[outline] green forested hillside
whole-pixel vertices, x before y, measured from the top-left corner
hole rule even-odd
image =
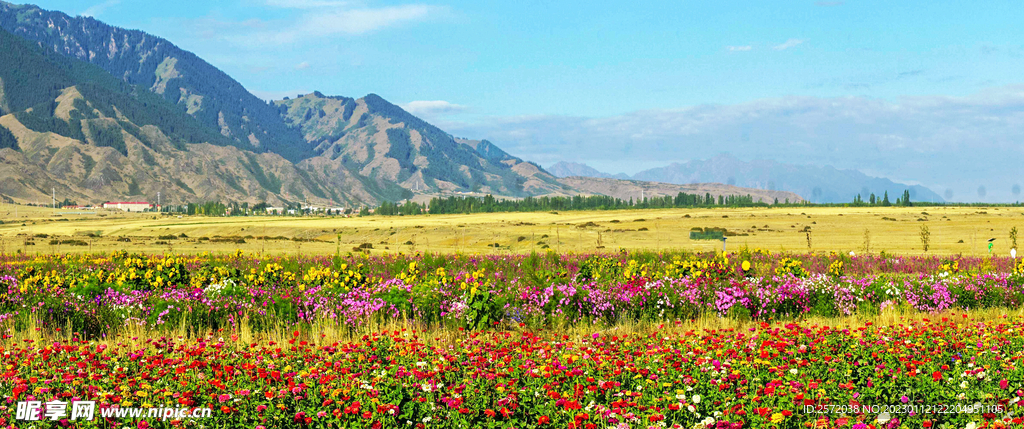
[[[137,30],[127,30],[111,26],[89,17],[71,17],[61,12],[47,11],[31,5],[15,5],[0,1],[0,28],[45,47],[49,51],[90,63],[109,73],[108,78],[117,77],[127,83],[136,85],[168,101],[182,112],[188,111],[206,127],[223,133],[238,147],[256,151],[277,153],[293,162],[315,155],[298,130],[288,127],[278,115],[276,108],[253,95],[228,75],[190,52],[181,49],[168,41]],[[60,85],[59,79],[37,75],[33,68],[25,67],[26,78],[32,79],[42,92]],[[23,100],[14,100],[21,105],[34,105],[42,101],[38,94],[26,94]],[[199,108],[189,108],[197,103]],[[250,140],[259,142],[255,146]]]
[[[2,87],[4,114],[13,112],[20,122],[33,131],[54,133],[78,140],[85,140],[79,120],[96,118],[91,113],[94,108],[110,118],[121,116],[136,126],[157,125],[180,149],[184,143],[209,143],[217,145],[230,145],[234,142],[200,123],[165,100],[149,92],[116,79],[98,67],[46,51],[27,41],[0,29],[0,70],[0,83]],[[77,108],[71,111],[69,120],[54,117],[56,99],[63,90],[73,86],[90,102],[88,107],[76,103]],[[116,137],[108,137],[104,141],[110,141],[113,146],[123,146],[112,142]]]

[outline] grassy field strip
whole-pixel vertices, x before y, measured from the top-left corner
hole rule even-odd
[[[367,242],[374,246],[373,250],[496,253],[520,253],[550,249],[563,252],[613,251],[623,249],[684,249],[703,251],[721,249],[721,242],[689,240],[690,228],[725,228],[736,235],[727,238],[730,250],[745,246],[780,251],[825,251],[886,252],[910,254],[925,253],[920,237],[922,225],[930,231],[929,253],[976,255],[988,254],[987,239],[996,238],[992,251],[1004,255],[1010,250],[1009,229],[1024,226],[1024,208],[933,207],[843,208],[816,207],[788,208],[687,209],[596,211],[545,213],[498,213],[388,217],[377,216],[345,218],[319,217],[185,217],[107,212],[108,217],[78,215],[54,216],[50,208],[19,208],[19,219],[1,218],[0,233],[6,248],[34,252],[56,251],[39,246],[24,245],[25,236],[39,234],[67,237],[97,232],[101,237],[93,240],[93,251],[116,249],[125,246],[117,239],[131,236],[130,249],[148,252],[166,252],[169,246],[154,244],[158,236],[186,234],[190,239],[169,243],[172,250],[189,252],[246,250],[280,253],[337,251],[339,244],[343,251]],[[289,243],[253,240],[262,236],[324,240],[332,243]],[[249,237],[244,244],[201,243],[196,237]],[[64,247],[60,251],[88,251],[88,246]]]

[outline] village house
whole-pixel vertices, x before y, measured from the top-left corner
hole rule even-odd
[[[106,209],[116,209],[129,212],[140,212],[159,207],[147,202],[105,202],[101,206]]]

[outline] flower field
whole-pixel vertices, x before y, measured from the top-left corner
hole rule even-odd
[[[574,338],[546,331],[509,330],[465,333],[449,344],[433,345],[414,330],[373,333],[346,344],[296,338],[278,343],[243,343],[230,336],[194,339],[154,338],[137,343],[96,344],[84,341],[8,344],[2,348],[0,424],[12,425],[14,401],[95,400],[100,408],[169,406],[213,408],[213,420],[135,419],[131,427],[485,428],[774,428],[1019,427],[1024,383],[1024,320],[1012,319],[981,322],[958,316],[890,326],[832,327],[808,324],[754,324],[748,329],[689,331],[668,326],[643,335],[595,334]],[[82,427],[123,427],[125,422],[101,419],[88,422],[61,420],[46,424]],[[891,411],[879,412],[877,406],[888,406]]]
[[[997,315],[1004,311],[1019,314],[1024,300],[1024,263],[1006,258],[943,258],[832,254],[774,254],[745,251],[733,254],[637,253],[586,255],[471,256],[434,254],[260,259],[252,255],[151,256],[120,254],[0,258],[0,427],[44,427],[433,428],[939,428],[1021,427],[1019,401],[1024,395],[1024,318]],[[95,401],[100,411],[133,407],[212,408],[212,419],[99,418],[87,421],[63,418],[33,422],[14,419],[19,402]],[[709,318],[734,321],[736,328],[704,328],[692,321]],[[880,315],[925,314],[882,325],[864,321]],[[852,315],[863,322],[834,326],[819,322]],[[130,338],[130,328],[146,329],[152,335]],[[324,333],[325,327],[349,334],[343,340]]]
[[[320,323],[355,328],[369,321],[412,320],[423,326],[478,329],[522,323],[531,328],[585,325],[613,325],[622,320],[648,322],[691,320],[706,314],[761,321],[800,316],[872,315],[889,308],[934,312],[948,309],[1017,308],[1024,302],[1024,261],[973,258],[945,259],[924,257],[825,255],[782,255],[756,251],[725,255],[642,253],[599,255],[472,256],[433,255],[345,256],[301,258],[258,258],[240,253],[229,256],[150,256],[126,254],[24,257],[5,257],[0,264],[0,322],[26,327],[29,322],[48,328],[64,328],[92,339],[124,326],[171,327],[203,332],[213,329],[238,329],[241,323],[258,332],[274,326]]]

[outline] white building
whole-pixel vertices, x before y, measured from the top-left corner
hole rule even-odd
[[[101,205],[106,209],[116,209],[129,212],[140,212],[154,208],[156,206],[147,202],[106,202]]]
[[[267,207],[265,211],[269,214],[283,214],[286,212],[285,211],[284,207]]]

